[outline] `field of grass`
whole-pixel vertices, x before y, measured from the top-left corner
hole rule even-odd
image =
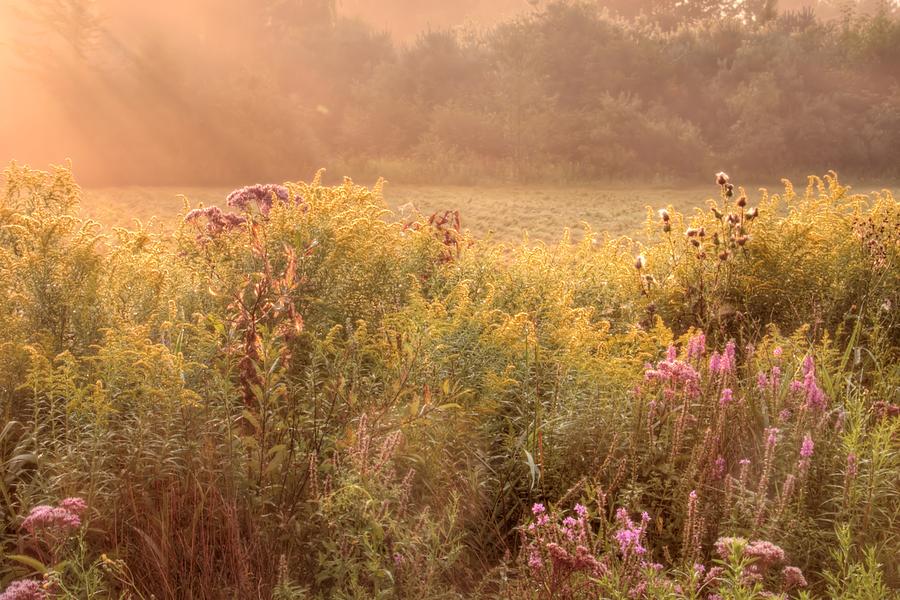
[[[527,186],[485,187],[388,184],[383,191],[388,207],[401,217],[414,209],[426,214],[446,210],[460,210],[463,226],[480,239],[489,238],[499,241],[520,241],[526,231],[531,240],[549,242],[558,241],[567,227],[577,238],[584,221],[598,232],[606,232],[613,236],[634,235],[646,217],[648,207],[655,209],[669,205],[684,213],[704,204],[718,192],[713,184],[684,187],[592,186],[553,187],[549,186]],[[85,215],[108,226],[133,226],[136,219],[146,224],[153,217],[166,226],[181,212],[186,201],[190,207],[222,205],[231,187],[113,187],[85,189],[83,208]],[[780,182],[772,181],[746,187],[752,197],[761,186],[775,193],[782,190]],[[854,186],[854,191],[867,193],[880,188],[875,185]],[[805,181],[796,181],[797,186],[805,185]]]
[[[385,221],[384,205],[363,186],[250,186],[234,196],[230,212],[194,209],[174,235],[123,232],[105,239],[72,217],[80,191],[69,170],[40,171],[10,168],[0,218],[0,553],[0,600],[74,600],[84,598],[260,599],[583,600],[626,597],[641,600],[900,599],[900,446],[900,319],[900,204],[891,193],[856,197],[832,175],[786,191],[782,202],[733,196],[726,177],[718,207],[688,222],[679,209],[704,208],[711,189],[392,187],[385,200],[398,214],[458,208],[477,237],[493,229],[496,242],[462,243],[444,222],[419,218],[403,229]],[[222,205],[227,189],[87,189],[83,211],[105,225],[167,214],[159,227],[171,230],[183,206]],[[515,244],[521,227],[548,241],[584,219],[600,230],[641,236],[641,247],[616,239],[576,245]],[[675,206],[638,230],[646,207]]]

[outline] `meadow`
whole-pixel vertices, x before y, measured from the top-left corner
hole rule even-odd
[[[700,192],[511,189],[452,192],[473,231],[467,232],[447,206],[447,188],[402,188],[389,200],[382,185],[258,184],[234,190],[188,191],[193,204],[159,202],[157,190],[83,191],[63,167],[46,172],[13,166],[6,171],[0,207],[0,598],[6,600],[109,598],[261,599],[426,598],[761,600],[765,598],[898,598],[900,535],[900,204],[889,191],[855,195],[832,173],[767,192],[750,192],[720,173]],[[633,239],[598,236],[533,244],[515,240],[519,223],[547,236],[584,218],[633,232]],[[116,220],[162,211],[163,231],[105,227],[85,217]],[[385,208],[412,200],[421,210],[386,219]]]
[[[497,185],[464,186],[395,184],[387,182],[383,194],[386,207],[392,212],[387,218],[404,218],[416,211],[429,214],[445,210],[459,210],[463,227],[478,238],[506,242],[520,242],[526,233],[530,240],[551,243],[558,242],[567,228],[579,239],[586,223],[594,231],[620,236],[636,234],[647,216],[648,208],[670,205],[684,213],[698,206],[703,207],[718,194],[707,185],[655,186],[636,186],[632,184],[564,186],[540,185],[531,186]],[[163,186],[133,186],[129,187],[88,187],[83,191],[82,214],[108,227],[134,227],[137,220],[148,225],[153,218],[160,227],[172,229],[185,206],[220,204],[233,189],[229,187]],[[853,186],[862,193],[871,193],[885,187],[895,193],[899,188],[895,185],[882,186],[870,182]],[[774,180],[745,186],[750,190],[781,188],[781,181]]]

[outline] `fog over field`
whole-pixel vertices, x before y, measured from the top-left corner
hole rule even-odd
[[[236,184],[244,181],[298,179],[327,166],[332,176],[385,177],[404,183],[648,181],[700,183],[711,169],[728,166],[745,177],[767,177],[772,168],[804,174],[834,168],[849,175],[869,177],[896,176],[898,124],[894,2],[710,1],[671,3],[662,1],[552,2],[541,0],[445,1],[195,0],[137,3],[106,0],[4,0],[0,10],[0,158],[40,165],[71,159],[82,181],[89,184]]]

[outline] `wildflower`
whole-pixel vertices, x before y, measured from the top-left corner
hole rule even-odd
[[[586,507],[579,503],[575,505],[574,510],[577,515],[581,518],[586,518],[587,514],[588,511],[587,511]]]
[[[685,232],[686,236],[691,238],[695,237],[699,234],[699,230],[696,228],[688,228]]]
[[[733,552],[737,552],[740,555],[748,543],[746,539],[741,537],[721,537],[715,542],[714,546],[715,550],[722,560],[729,560],[731,557]],[[709,575],[711,575],[715,569],[711,569]]]
[[[29,579],[27,580],[19,580],[11,583],[7,588],[0,596],[0,600],[47,600],[49,597],[39,581]]]
[[[782,571],[784,582],[784,586],[785,590],[789,590],[806,587],[808,585],[802,572],[799,568],[792,566],[786,566]]]
[[[706,342],[705,333],[700,332],[689,340],[687,348],[687,355],[689,359],[698,359],[705,354]]]
[[[670,220],[670,215],[667,209],[660,209],[658,212],[660,218],[664,223],[668,223]]]
[[[726,183],[724,186],[725,192],[726,197],[730,198],[733,196],[734,190],[734,185],[730,183]]]
[[[736,347],[734,341],[730,341],[726,344],[726,348],[722,354],[715,353],[710,357],[709,370],[712,372],[723,376],[729,374],[733,373],[736,365]]]
[[[783,351],[782,347],[778,346],[773,349],[773,357],[778,358],[782,356]]]
[[[766,428],[766,434],[767,438],[766,443],[767,451],[773,449],[777,442],[779,432],[780,432],[778,428]]]
[[[801,445],[800,456],[806,459],[812,457],[814,449],[814,443],[812,439],[809,434],[806,434]]]
[[[729,181],[729,176],[724,172],[718,172],[716,175],[716,181],[718,185],[722,186],[726,185]]]
[[[720,406],[724,408],[733,401],[733,391],[729,388],[723,389],[720,401]]]
[[[726,469],[726,459],[722,456],[718,456],[714,464],[713,477],[718,480],[725,476]]]
[[[650,381],[656,380],[668,384],[667,391],[674,393],[673,386],[679,386],[692,397],[696,397],[699,393],[700,374],[689,364],[674,358],[673,354],[669,352],[666,360],[658,363],[655,368],[648,364],[645,369],[645,380]]]
[[[537,572],[541,570],[543,563],[540,555],[536,548],[532,548],[530,552],[529,551],[528,565],[533,572]]]
[[[746,206],[747,204],[747,200],[746,196],[741,195],[743,196],[740,196],[737,202],[737,205],[742,208]]]
[[[769,566],[785,561],[785,554],[784,550],[768,541],[752,541],[744,550],[744,555],[755,560],[754,565],[761,571],[765,571]]]
[[[541,503],[535,503],[532,507],[532,511],[533,515],[538,516],[544,514],[546,510],[545,506]]]
[[[646,552],[646,548],[643,547],[642,540],[646,527],[649,522],[649,515],[646,513],[642,513],[642,518],[641,525],[635,524],[630,518],[626,509],[619,508],[616,514],[616,518],[619,523],[620,527],[614,536],[619,546],[620,551],[626,560],[631,556],[643,556]]]
[[[786,408],[779,412],[779,419],[781,422],[785,422],[789,421],[792,415],[792,411],[790,409]]]
[[[273,203],[276,199],[284,202],[290,201],[290,193],[288,189],[282,185],[270,184],[256,184],[258,185],[248,186],[231,192],[227,197],[226,202],[229,206],[237,208],[247,212],[254,203],[261,214],[268,215]]]
[[[31,509],[29,514],[22,523],[22,528],[31,533],[43,530],[50,530],[59,531],[65,533],[78,529],[81,525],[81,519],[78,515],[64,508],[45,505],[40,505]]]
[[[758,207],[751,207],[747,212],[745,216],[745,217],[748,221],[752,221],[753,220],[758,216],[759,212]]]
[[[71,498],[66,498],[59,502],[59,507],[63,508],[71,512],[80,516],[87,510],[87,504],[83,499],[78,497],[69,497]]]
[[[824,391],[819,387],[817,379],[815,375],[815,365],[812,357],[808,354],[804,360],[802,366],[803,382],[796,381],[792,382],[790,388],[793,393],[800,393],[805,396],[807,409],[818,410],[824,409],[827,405],[827,400]]]
[[[855,453],[849,453],[847,459],[847,468],[846,475],[848,479],[853,479],[857,476],[858,472],[858,461],[857,457]]]
[[[640,254],[636,259],[635,266],[637,270],[641,270],[645,268],[647,264],[646,258],[645,258],[643,254]]]

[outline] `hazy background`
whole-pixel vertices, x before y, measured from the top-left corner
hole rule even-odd
[[[400,182],[464,183],[629,181],[652,182],[706,181],[712,169],[730,168],[747,177],[768,177],[837,169],[846,175],[894,179],[900,169],[900,31],[897,2],[863,2],[612,0],[605,2],[382,0],[163,0],[147,3],[106,0],[0,0],[0,163],[14,159],[37,166],[72,158],[78,179],[88,184],[223,185],[266,179],[306,179],[319,166],[363,179],[380,173]]]

